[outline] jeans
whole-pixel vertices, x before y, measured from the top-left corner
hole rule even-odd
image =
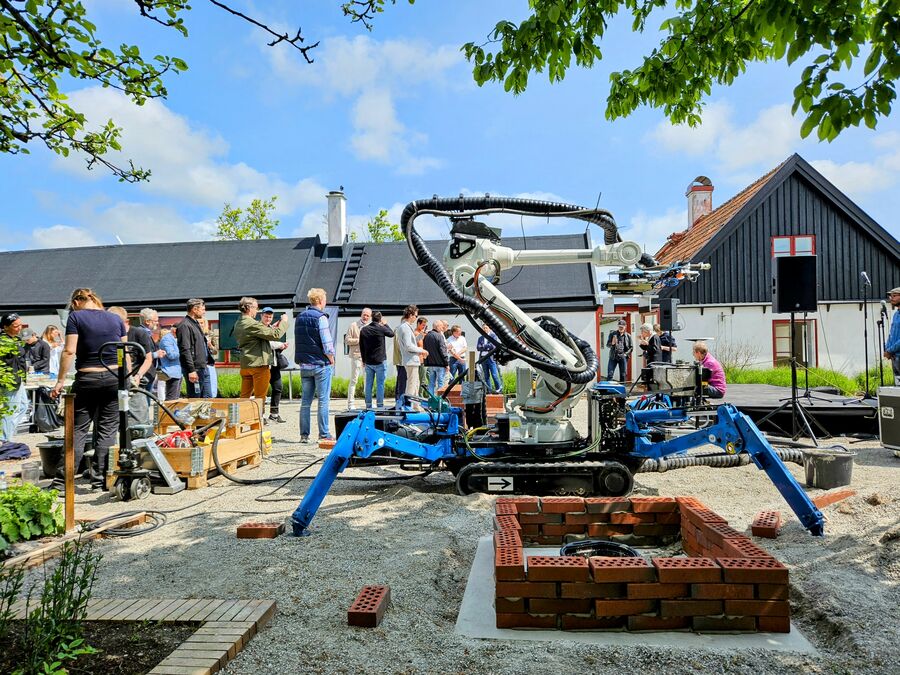
[[[703,395],[711,399],[720,399],[724,398],[724,393],[719,390],[713,385],[706,385],[703,390]]]
[[[385,361],[379,364],[365,364],[365,401],[367,410],[372,408],[372,387],[375,383],[376,391],[376,402],[378,408],[382,408],[384,404],[384,385],[387,372],[387,365]]]
[[[146,425],[151,423],[150,416],[150,399],[146,396],[137,392],[129,394],[129,425],[134,424]],[[141,385],[140,389],[150,392],[155,395],[156,383],[155,379],[145,385]]]
[[[464,363],[460,362],[455,359],[451,358],[450,367],[450,374],[451,378],[455,378],[459,373],[465,374],[467,371],[467,367]]]
[[[491,358],[481,363],[485,384],[490,393],[498,393],[502,392],[503,385],[497,365],[493,358]]]
[[[210,389],[210,398],[216,398],[218,394],[217,375],[216,369],[214,365],[207,365],[207,372],[209,377]]]
[[[607,380],[613,381],[614,377],[614,372],[618,366],[619,371],[619,381],[624,383],[626,379],[627,365],[625,356],[618,356],[613,352],[609,355],[607,371]]]
[[[311,368],[301,368],[302,397],[300,412],[300,432],[301,438],[308,438],[311,430],[311,408],[313,397],[317,397],[318,405],[318,415],[317,415],[319,438],[327,438],[331,436],[329,430],[329,402],[333,369],[332,365],[324,365]]]
[[[350,377],[348,387],[347,405],[348,409],[353,408],[355,403],[356,388],[359,377],[364,368],[368,371],[368,366],[363,365],[361,358],[350,358],[351,364]],[[370,407],[370,396],[367,400],[367,408]],[[368,380],[366,378],[367,390],[371,390],[368,386]],[[368,378],[368,373],[365,377]],[[380,400],[384,397],[379,397]]]
[[[900,354],[895,354],[891,360],[892,369],[894,377],[895,386],[900,386]]]
[[[17,390],[2,394],[7,400],[7,404],[10,409],[7,415],[3,417],[0,423],[0,441],[11,443],[19,425],[28,413],[28,398],[24,383],[22,383]]]
[[[435,395],[436,390],[442,387],[445,382],[446,368],[441,366],[427,366],[428,381],[428,392],[431,396]]]
[[[198,378],[198,382],[191,382],[187,375],[184,376],[187,389],[187,398],[211,398],[212,396],[210,385],[209,373],[206,367],[202,367],[200,370],[196,371]]]
[[[395,391],[395,406],[398,410],[403,407],[405,402],[405,396],[407,376],[406,370],[403,365],[396,366],[397,372]]]

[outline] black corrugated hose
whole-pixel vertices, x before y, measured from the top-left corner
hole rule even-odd
[[[700,466],[707,466],[715,468],[726,468],[746,465],[751,462],[750,456],[745,453],[731,455],[724,454],[676,456],[657,460],[647,458],[635,473],[652,472],[665,472],[670,470]],[[802,450],[790,448],[774,448],[775,454],[784,462],[790,462],[803,465]]]

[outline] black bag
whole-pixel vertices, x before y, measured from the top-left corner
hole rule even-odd
[[[39,387],[37,391],[36,404],[33,416],[33,425],[36,429],[36,433],[47,433],[55,430],[62,426],[63,422],[57,412],[57,402],[50,397],[50,389],[46,387]]]
[[[288,360],[284,354],[284,350],[278,350],[276,354],[276,364],[277,368],[282,370],[289,368],[290,365]]]

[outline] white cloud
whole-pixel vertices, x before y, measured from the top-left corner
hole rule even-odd
[[[54,225],[49,227],[35,229],[32,234],[33,243],[36,248],[61,248],[80,247],[96,245],[98,242],[92,233],[84,228],[65,225]]]
[[[770,166],[786,159],[800,142],[799,130],[801,121],[790,114],[790,107],[785,104],[772,106],[762,110],[750,124],[743,126],[736,121],[734,109],[727,103],[717,102],[709,105],[704,110],[702,123],[696,128],[663,122],[647,135],[646,140],[657,143],[666,151],[691,156],[711,155],[715,162],[724,169],[731,172],[747,167],[763,164]]]
[[[687,220],[687,209],[670,208],[662,215],[650,215],[641,210],[630,219],[630,227],[622,228],[621,235],[624,240],[630,240],[640,243],[649,254],[654,255],[662,246],[670,234],[686,230]]]
[[[879,191],[892,185],[897,178],[881,166],[882,162],[865,163],[852,161],[844,163],[838,163],[831,160],[813,160],[811,164],[842,191],[851,196],[864,194]]]
[[[256,197],[266,198],[278,194],[277,211],[285,215],[322,201],[327,190],[310,177],[291,182],[260,171],[242,162],[232,163],[227,161],[228,145],[220,136],[192,126],[187,118],[175,113],[159,100],[147,100],[143,106],[134,105],[124,94],[113,90],[93,87],[73,92],[70,96],[73,106],[85,113],[90,128],[97,128],[111,118],[122,128],[122,145],[125,151],[108,153],[109,160],[122,166],[130,158],[138,165],[152,171],[150,182],[140,183],[140,189],[148,193],[211,208],[220,208],[226,202],[241,206]],[[87,172],[82,157],[56,158],[56,165],[79,176],[104,176],[103,171]]]
[[[443,165],[440,160],[423,154],[428,138],[425,134],[409,128],[398,119],[395,101],[398,97],[413,95],[421,89],[446,86],[445,73],[463,60],[455,46],[434,47],[423,41],[390,40],[379,42],[367,36],[358,36],[354,38],[336,37],[324,40],[316,52],[316,66],[311,66],[289,50],[267,49],[265,53],[276,75],[288,84],[318,88],[328,102],[336,97],[354,99],[351,116],[354,132],[349,143],[357,158],[393,167],[399,174],[420,174]]]

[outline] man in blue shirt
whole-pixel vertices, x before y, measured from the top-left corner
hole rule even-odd
[[[884,347],[884,357],[890,360],[892,364],[895,385],[900,386],[900,311],[895,311],[900,309],[900,287],[894,287],[888,294],[888,299],[892,306],[895,310],[892,321],[889,335]]]
[[[295,361],[300,365],[302,388],[302,396],[300,414],[301,443],[308,443],[311,429],[311,406],[313,397],[317,396],[318,406],[318,424],[319,440],[333,440],[329,430],[329,403],[335,353],[327,315],[324,311],[326,304],[326,292],[320,288],[313,288],[308,291],[309,307],[297,317],[295,331]]]

